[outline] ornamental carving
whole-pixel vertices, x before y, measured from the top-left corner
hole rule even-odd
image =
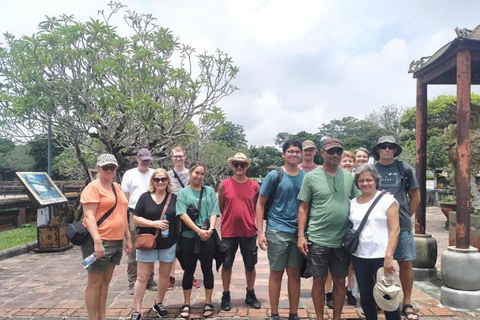
[[[431,57],[432,56],[425,56],[427,57],[422,57],[418,60],[416,61],[414,60],[410,63],[408,73],[412,73],[421,68]]]
[[[455,31],[458,39],[459,38],[469,38],[471,36],[472,32],[472,30],[465,28],[460,29],[457,27],[456,26]]]

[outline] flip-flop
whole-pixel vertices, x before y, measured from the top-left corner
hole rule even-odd
[[[188,319],[190,316],[190,305],[188,304],[184,304],[180,309],[180,316],[183,318]]]
[[[212,316],[213,316],[214,312],[214,308],[212,304],[208,303],[205,303],[204,307],[203,316],[204,318],[208,318]]]
[[[401,314],[405,319],[410,320],[417,320],[420,318],[411,304],[406,304],[404,305],[403,305]],[[406,309],[410,309],[413,311],[406,311]]]

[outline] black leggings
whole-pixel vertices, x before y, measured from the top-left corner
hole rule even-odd
[[[198,255],[194,253],[196,238],[191,238],[181,237],[181,253],[183,262],[182,265],[184,272],[182,283],[183,290],[188,290],[192,289],[194,274],[196,269],[197,261],[200,260],[203,277],[203,282],[205,289],[213,289],[214,285],[214,279],[212,267],[214,250],[208,246],[214,241],[203,242],[205,241],[200,241],[202,254]]]

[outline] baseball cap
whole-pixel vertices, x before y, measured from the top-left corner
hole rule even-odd
[[[310,148],[316,148],[316,146],[314,142],[310,140],[305,140],[302,144],[302,150],[304,150]]]
[[[100,167],[104,166],[108,164],[113,164],[117,166],[118,168],[118,163],[114,155],[106,153],[107,154],[101,154],[98,159],[96,164],[99,168]]]
[[[151,160],[153,159],[150,151],[146,148],[141,148],[137,153],[137,157],[141,159],[143,161],[147,160]]]
[[[328,150],[335,147],[343,149],[343,144],[339,139],[333,138],[326,138],[323,143],[323,147],[321,147],[325,150]]]

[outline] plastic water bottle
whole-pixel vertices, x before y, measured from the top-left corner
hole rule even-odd
[[[208,222],[206,217],[203,217],[202,222],[202,224],[201,229],[204,230],[208,230],[209,226],[208,228]]]
[[[81,264],[83,267],[85,269],[95,262],[97,260],[95,252],[94,252],[83,260]]]
[[[164,238],[168,238],[169,234],[169,228],[168,228],[164,230],[161,230],[161,237]],[[163,218],[165,220],[167,220],[167,215],[164,215]]]

